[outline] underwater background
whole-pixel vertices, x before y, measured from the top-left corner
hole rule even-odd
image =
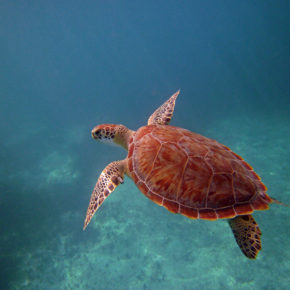
[[[289,208],[272,203],[269,211],[256,212],[254,216],[262,231],[262,249],[256,260],[249,260],[241,252],[226,221],[191,220],[171,213],[146,198],[128,178],[109,197],[98,211],[85,232],[82,228],[90,196],[99,174],[109,162],[125,158],[126,153],[123,149],[96,143],[90,136],[91,128],[100,123],[121,123],[134,130],[145,124],[150,114],[180,88],[180,92],[171,125],[183,127],[219,141],[228,146],[252,165],[268,188],[269,195],[285,203],[290,203],[290,157],[289,1],[171,1],[6,1],[0,2],[0,289],[290,289],[290,245]]]

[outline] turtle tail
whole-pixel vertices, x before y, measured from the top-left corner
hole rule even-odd
[[[290,205],[284,203],[279,201],[279,200],[272,198],[271,197],[272,202],[283,206],[290,207]]]

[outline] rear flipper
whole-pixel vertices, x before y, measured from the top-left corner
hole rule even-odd
[[[251,215],[244,215],[242,216],[238,216],[234,218],[229,220],[229,224],[232,230],[235,237],[236,241],[244,255],[251,259],[255,259],[257,255],[261,249],[261,242],[260,238],[262,234],[257,224],[254,219]]]

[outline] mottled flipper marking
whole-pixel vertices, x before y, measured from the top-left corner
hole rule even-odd
[[[173,115],[175,104],[176,99],[180,92],[180,90],[178,90],[175,94],[170,97],[167,101],[152,114],[148,120],[148,125],[152,125],[153,124],[158,125],[156,124],[163,125],[168,125]]]
[[[121,183],[123,183],[123,181],[125,170],[125,161],[123,160],[121,161],[116,161],[109,164],[102,172],[96,184],[92,193],[85,220],[83,230],[86,228],[93,216],[103,202],[116,187]]]
[[[239,246],[241,250],[245,255],[247,257],[254,260],[261,249],[261,242],[260,238],[262,234],[257,224],[254,219],[251,215],[244,215],[242,216],[238,216],[233,219],[229,220],[229,223],[235,237],[236,241]]]

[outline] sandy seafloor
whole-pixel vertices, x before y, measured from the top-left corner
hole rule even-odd
[[[2,276],[8,279],[10,289],[287,289],[289,285],[290,258],[289,235],[289,208],[273,204],[270,210],[255,213],[255,217],[263,233],[262,238],[263,248],[256,261],[249,260],[243,256],[236,244],[227,222],[223,221],[212,222],[188,219],[182,216],[172,214],[150,201],[139,192],[131,180],[127,178],[124,184],[116,189],[104,203],[84,233],[81,229],[86,207],[81,211],[74,210],[77,206],[71,198],[76,197],[69,191],[75,192],[75,188],[82,188],[82,193],[88,201],[94,181],[91,173],[89,185],[82,180],[80,171],[75,164],[76,152],[71,149],[80,142],[81,129],[75,129],[68,133],[67,144],[63,144],[65,155],[51,147],[34,169],[11,176],[18,183],[20,195],[19,203],[14,204],[14,210],[6,223],[1,220],[2,227],[9,226],[9,219],[18,221],[23,213],[26,219],[20,231],[7,230],[0,238],[0,245],[8,251],[7,257],[1,257],[2,262],[9,261]],[[270,195],[282,201],[289,202],[289,141],[289,120],[270,116],[266,121],[256,114],[255,116],[238,116],[215,123],[204,134],[226,144],[251,163],[262,177],[269,190]],[[100,171],[106,164],[102,162],[97,163],[98,157],[106,149],[105,145],[96,144],[96,156],[92,157],[91,163],[96,163],[94,167]],[[21,203],[27,203],[25,195],[33,195],[32,191],[42,192],[41,201],[31,201],[31,209],[25,204],[25,213],[22,212]],[[43,206],[46,212],[39,215],[39,220],[35,220],[29,211],[42,211]],[[31,185],[22,188],[20,180],[32,178]],[[126,153],[116,148],[109,148],[107,152],[117,151],[120,158]],[[58,204],[59,209],[51,208],[52,204]],[[41,133],[32,132],[30,138]],[[70,208],[66,203],[72,203],[74,208]],[[9,204],[9,198],[3,202]],[[60,198],[57,203],[52,200]],[[41,208],[34,209],[35,204]]]

